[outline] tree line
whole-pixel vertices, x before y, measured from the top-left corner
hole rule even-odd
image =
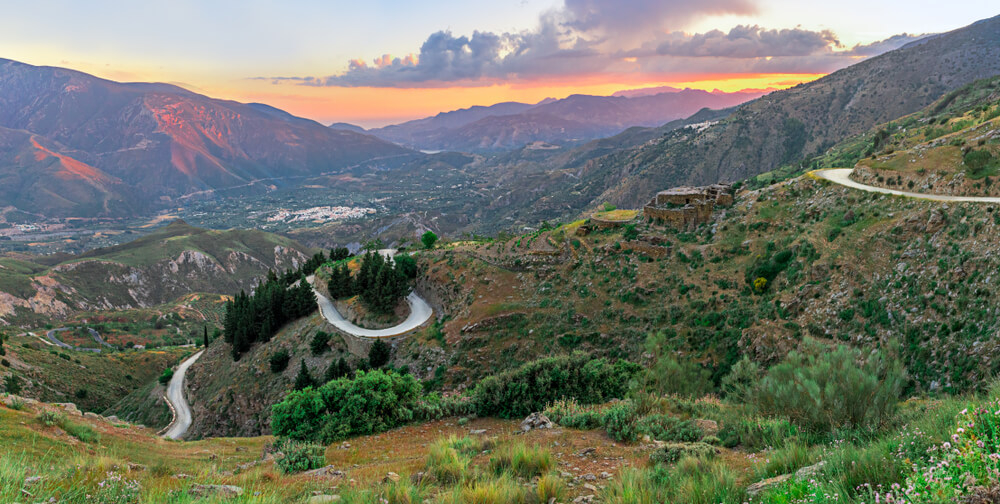
[[[255,343],[269,341],[274,334],[286,322],[308,315],[316,309],[316,300],[311,286],[306,280],[306,276],[311,274],[328,259],[322,252],[318,252],[309,259],[297,270],[288,270],[280,276],[269,270],[265,281],[250,295],[242,291],[226,303],[223,325],[223,333],[225,341],[232,345],[232,356],[235,361]]]

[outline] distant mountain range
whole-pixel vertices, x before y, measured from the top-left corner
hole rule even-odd
[[[405,155],[412,151],[372,136],[330,128],[263,104],[248,104],[209,98],[169,84],[117,83],[63,68],[41,67],[0,59],[0,204],[47,216],[123,216],[146,211],[187,194],[245,185],[262,178],[280,186],[289,178],[335,171],[389,157]]]
[[[402,145],[423,150],[449,150],[473,152],[485,152],[515,149],[536,141],[570,145],[615,134],[634,126],[658,126],[674,120],[687,117],[704,108],[721,109],[740,104],[766,94],[765,90],[728,93],[688,89],[661,88],[654,90],[633,90],[610,96],[573,95],[559,100],[548,99],[536,104],[509,102],[488,106],[480,106],[443,113],[430,117],[370,130],[371,134]],[[331,128],[345,128],[344,123],[337,123]]]

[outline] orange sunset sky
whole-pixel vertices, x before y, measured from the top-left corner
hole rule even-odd
[[[951,30],[1000,12],[994,1],[956,1],[941,10],[940,3],[922,0],[873,2],[844,0],[833,5],[787,0],[612,0],[374,1],[365,2],[294,0],[279,4],[257,0],[235,1],[153,0],[146,2],[40,0],[7,5],[0,21],[0,56],[31,64],[68,67],[114,80],[171,82],[217,98],[262,102],[326,123],[344,121],[371,128],[464,107],[510,101],[533,102],[577,93],[603,95],[626,89],[660,86],[730,91],[787,87],[811,80],[868,57],[902,46],[927,34]]]

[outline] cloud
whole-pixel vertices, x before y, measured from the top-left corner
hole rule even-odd
[[[726,32],[718,30],[691,34],[678,31],[693,20],[709,15],[746,15],[756,12],[756,0],[564,0],[564,6],[541,15],[537,28],[528,31],[499,33],[476,31],[469,36],[440,31],[429,35],[416,54],[399,57],[384,54],[369,62],[359,59],[351,60],[344,72],[326,77],[257,77],[275,83],[290,82],[312,86],[423,88],[429,87],[490,85],[503,81],[530,81],[602,74],[655,74],[740,73],[825,73],[844,67],[860,58],[871,56],[900,47],[920,37],[903,34],[878,42],[845,48],[831,30],[814,31],[801,28],[771,29],[758,26],[739,25]]]
[[[793,56],[806,56],[842,46],[835,34],[829,30],[811,31],[798,28],[777,30],[773,29],[769,30],[756,26],[736,26],[727,33],[715,30],[702,34],[689,35],[678,32],[671,33],[656,49],[657,55],[668,56],[743,58],[759,58]]]
[[[853,55],[866,57],[880,54],[903,47],[908,44],[928,37],[929,34],[914,35],[903,33],[888,38],[883,40],[864,45],[859,44],[854,46],[849,52]]]

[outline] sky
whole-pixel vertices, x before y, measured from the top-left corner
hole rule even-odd
[[[618,90],[666,85],[728,91],[787,87],[814,79],[858,61],[898,47],[924,34],[945,32],[1000,13],[996,0],[955,0],[944,5],[938,0],[840,0],[834,3],[797,0],[309,0],[262,1],[258,0],[31,0],[0,0],[0,57],[31,64],[67,67],[113,80],[170,82],[216,98],[266,103],[324,123],[344,121],[373,128],[464,107],[510,101],[532,102],[575,94],[610,94]]]

